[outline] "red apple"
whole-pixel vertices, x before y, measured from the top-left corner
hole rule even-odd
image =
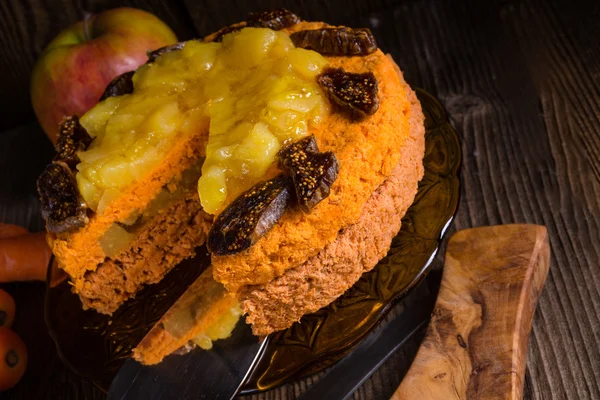
[[[177,42],[177,37],[169,27],[154,15],[138,9],[128,8],[117,8],[95,15],[89,16],[60,33],[44,50],[33,70],[31,81],[31,96],[33,108],[40,123],[50,139],[55,143],[58,130],[58,125],[64,116],[71,115],[80,116],[97,103],[108,83],[118,75],[133,70],[148,60],[147,52]]]

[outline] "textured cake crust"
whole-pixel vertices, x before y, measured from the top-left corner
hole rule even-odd
[[[357,222],[364,204],[375,190],[391,174],[392,170],[400,161],[401,153],[397,150],[404,146],[410,131],[408,117],[410,105],[401,75],[397,74],[397,68],[392,60],[378,50],[370,55],[359,57],[327,57],[331,67],[340,67],[349,72],[362,73],[372,71],[378,81],[380,106],[377,112],[361,121],[353,121],[341,113],[332,112],[318,125],[310,128],[310,133],[315,135],[320,151],[334,151],[340,166],[338,177],[331,189],[331,194],[308,214],[298,210],[289,210],[269,232],[250,248],[238,254],[225,256],[213,256],[214,275],[216,280],[224,284],[228,290],[235,292],[242,286],[264,284],[283,274],[286,270],[299,266],[318,253],[337,238],[339,231]],[[294,26],[290,31],[323,27],[323,23],[302,22]]]
[[[413,91],[405,85],[411,106],[409,114],[410,132],[407,142],[399,151],[400,161],[386,180],[372,195],[363,207],[359,220],[342,231],[334,242],[325,247],[320,253],[296,268],[291,269],[281,276],[266,284],[242,288],[239,296],[243,311],[248,314],[246,321],[251,324],[254,335],[264,335],[287,328],[306,314],[316,311],[332,302],[358,281],[362,274],[372,269],[388,252],[393,238],[400,229],[401,221],[417,192],[418,182],[423,176],[424,137],[423,114],[419,103]]]

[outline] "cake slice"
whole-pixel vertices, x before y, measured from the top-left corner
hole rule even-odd
[[[213,217],[204,212],[197,199],[197,181],[199,177],[206,143],[207,127],[203,127],[193,134],[178,136],[177,142],[155,160],[141,166],[140,174],[143,178],[121,189],[107,188],[97,204],[83,200],[80,193],[87,189],[77,179],[80,172],[71,169],[60,159],[51,164],[41,176],[38,184],[43,197],[49,204],[61,202],[49,181],[59,175],[64,176],[73,188],[79,188],[78,201],[84,204],[84,216],[87,221],[81,226],[77,223],[52,226],[52,213],[46,213],[49,218],[47,239],[60,267],[69,274],[74,290],[81,298],[84,308],[93,308],[102,313],[110,314],[144,285],[157,282],[174,266],[181,261],[195,255],[195,249],[205,241]],[[102,148],[91,143],[90,152]],[[87,126],[86,115],[82,119],[82,126]]]

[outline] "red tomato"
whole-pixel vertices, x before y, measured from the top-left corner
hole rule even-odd
[[[13,298],[4,290],[0,289],[0,327],[11,328],[15,315],[15,303]]]
[[[27,363],[27,353],[26,346],[18,335],[9,329],[4,327],[0,327],[0,392],[13,387],[22,377],[26,369]]]

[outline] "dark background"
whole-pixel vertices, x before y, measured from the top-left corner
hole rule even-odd
[[[392,53],[411,85],[424,88],[443,102],[463,143],[462,196],[453,230],[483,225],[517,222],[539,223],[548,227],[552,249],[552,263],[546,287],[541,297],[532,330],[525,387],[525,399],[600,399],[600,229],[600,2],[486,1],[270,1],[180,0],[84,1],[0,0],[0,192],[0,222],[17,223],[35,231],[43,229],[35,192],[35,179],[52,155],[52,148],[35,121],[29,99],[29,78],[33,64],[45,45],[60,31],[81,18],[85,11],[95,12],[125,4],[152,11],[170,25],[181,40],[202,36],[225,25],[245,18],[246,12],[285,6],[306,19],[324,20],[334,24],[371,27],[382,50]],[[4,285],[16,298],[19,307],[15,329],[24,339],[30,351],[30,364],[24,380],[15,388],[0,395],[0,399],[103,399],[102,393],[64,368],[45,329],[42,312],[44,285],[40,283]],[[354,395],[357,399],[388,398],[398,384],[408,362],[401,352],[392,358]],[[311,379],[259,396],[263,399],[292,399],[308,387]]]

